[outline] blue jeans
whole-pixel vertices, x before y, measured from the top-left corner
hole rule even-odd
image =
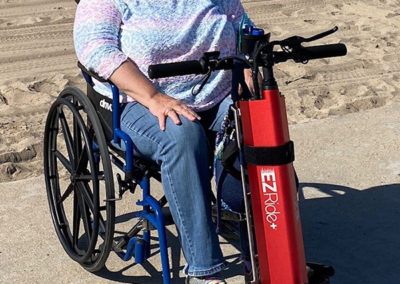
[[[211,216],[211,196],[209,150],[214,148],[214,144],[209,148],[209,133],[219,131],[223,120],[232,102],[229,96],[210,110],[200,113],[201,121],[191,122],[180,115],[181,125],[176,125],[168,117],[165,131],[160,130],[157,118],[150,113],[148,109],[136,102],[127,104],[121,116],[121,129],[130,136],[134,143],[134,155],[153,161],[161,166],[162,183],[165,195],[168,201],[171,213],[177,228],[180,241],[187,264],[184,270],[187,275],[194,276],[200,276],[211,275],[222,270],[226,266],[223,258],[215,228]]]

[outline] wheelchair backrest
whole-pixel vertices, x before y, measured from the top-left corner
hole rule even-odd
[[[101,124],[105,135],[106,141],[110,141],[113,139],[112,118],[113,120],[112,105],[112,99],[102,95],[95,91],[91,85],[87,84],[87,95],[90,100],[95,108]]]

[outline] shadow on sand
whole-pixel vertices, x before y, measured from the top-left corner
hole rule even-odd
[[[383,283],[388,284],[400,283],[400,188],[400,184],[383,185],[361,190],[338,185],[311,183],[302,183],[299,190],[300,208],[307,261],[312,261],[333,265],[336,272],[335,276],[331,279],[331,284]],[[323,197],[310,199],[303,198],[311,191]]]

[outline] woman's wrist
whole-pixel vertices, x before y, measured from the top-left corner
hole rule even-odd
[[[128,60],[127,60],[116,69],[111,76],[110,79],[119,89],[129,96],[147,107],[147,102],[152,100],[156,97],[160,95],[159,91],[154,87],[152,83],[138,68],[135,64]]]

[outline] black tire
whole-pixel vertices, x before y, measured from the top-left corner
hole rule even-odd
[[[85,94],[77,88],[65,88],[50,108],[46,123],[44,137],[44,170],[47,193],[52,220],[58,237],[64,249],[71,258],[79,263],[87,270],[93,272],[103,268],[112,247],[115,221],[114,183],[109,153],[102,128],[93,106]]]

